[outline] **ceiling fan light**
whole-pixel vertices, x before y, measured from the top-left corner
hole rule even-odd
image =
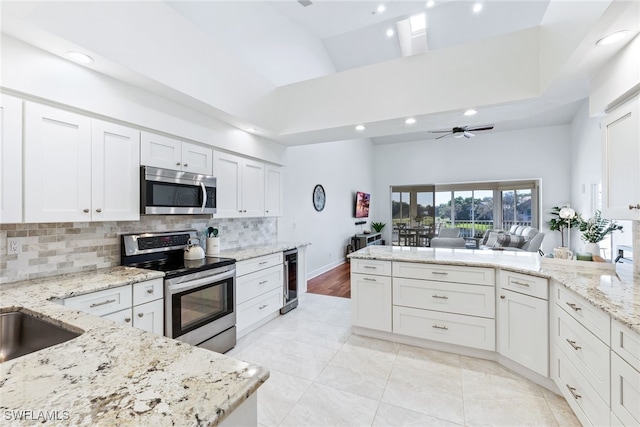
[[[458,138],[459,139],[464,137],[464,133],[460,132],[458,133],[454,133],[454,138]]]

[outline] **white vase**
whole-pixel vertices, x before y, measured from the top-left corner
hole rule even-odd
[[[586,244],[585,242],[585,251],[586,253],[590,253],[594,256],[599,256],[601,255],[600,248],[598,244],[599,243],[591,243],[587,242]]]

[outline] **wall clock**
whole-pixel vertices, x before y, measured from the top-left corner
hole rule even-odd
[[[313,204],[316,211],[321,211],[324,209],[326,201],[326,197],[324,188],[320,185],[316,185],[313,191]]]

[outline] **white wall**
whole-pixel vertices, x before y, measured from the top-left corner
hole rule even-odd
[[[434,184],[540,178],[541,182],[542,229],[546,234],[542,248],[546,253],[561,242],[559,232],[549,233],[546,223],[550,218],[549,213],[553,206],[569,203],[571,199],[570,175],[570,126],[555,126],[504,132],[490,132],[468,139],[444,138],[440,140],[429,140],[376,146],[374,152],[375,185],[372,200],[376,214],[375,220],[390,223],[391,219],[390,186],[395,185]],[[384,231],[386,240],[390,237],[388,226]]]
[[[275,142],[243,131],[203,113],[171,101],[156,94],[138,88],[66,60],[2,34],[2,63],[2,88],[11,90],[16,95],[45,100],[58,105],[75,109],[140,127],[163,132],[176,136],[275,163],[282,163],[285,147]]]
[[[278,239],[288,241],[310,242],[307,252],[307,265],[308,277],[313,277],[344,262],[346,245],[352,235],[362,231],[362,227],[354,225],[354,193],[358,191],[373,192],[373,177],[375,168],[373,166],[373,146],[369,140],[351,140],[287,148],[287,165],[284,170],[284,216],[278,220]],[[312,192],[316,184],[322,184],[326,193],[326,208],[320,212],[315,211],[312,201]],[[376,209],[371,209],[370,220],[376,220]],[[374,200],[378,196],[371,194]]]

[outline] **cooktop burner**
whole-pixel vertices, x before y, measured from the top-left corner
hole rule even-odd
[[[121,235],[121,265],[154,270],[164,272],[167,278],[175,277],[197,272],[235,264],[235,259],[219,257],[208,257],[198,260],[184,260],[184,249],[189,241],[197,240],[197,234],[195,230],[172,232],[155,232]]]

